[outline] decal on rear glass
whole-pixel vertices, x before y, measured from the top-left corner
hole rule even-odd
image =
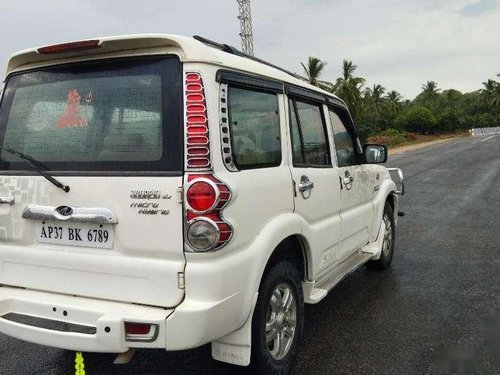
[[[78,91],[75,88],[74,90],[70,90],[67,96],[67,101],[65,111],[59,119],[57,123],[57,128],[88,127],[88,121],[86,117],[80,114],[81,101],[81,97]],[[91,103],[93,99],[92,92],[89,92],[85,98],[87,105]]]

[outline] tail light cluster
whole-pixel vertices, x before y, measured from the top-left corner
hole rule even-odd
[[[230,239],[232,235],[232,227],[222,218],[222,210],[232,196],[229,187],[214,176],[211,170],[211,161],[208,119],[205,92],[201,75],[196,72],[186,72],[185,77],[186,168],[188,172],[185,192],[186,212],[186,241],[188,250],[200,252],[218,249],[224,246]]]
[[[195,72],[187,72],[185,75],[185,111],[186,133],[186,165],[187,169],[206,169],[211,167],[210,155],[209,134],[207,111],[205,96],[202,78],[200,74]]]
[[[187,177],[186,200],[186,212],[187,228],[186,233],[187,243],[190,249],[194,251],[208,251],[218,249],[224,246],[230,239],[232,235],[232,227],[222,218],[222,211],[231,197],[231,192],[227,185],[222,182],[212,174],[208,173],[201,174],[189,174]]]

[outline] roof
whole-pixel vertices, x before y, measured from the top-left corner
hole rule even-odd
[[[140,34],[120,36],[95,38],[100,41],[99,48],[72,52],[67,52],[56,54],[40,54],[37,47],[16,53],[10,57],[7,68],[7,75],[14,72],[45,66],[78,61],[88,57],[96,59],[123,56],[129,54],[149,54],[176,53],[183,62],[202,62],[214,64],[241,71],[264,76],[292,84],[298,85],[334,98],[341,100],[334,95],[318,88],[277,67],[239,55],[233,54],[210,45],[192,37],[167,34]],[[230,49],[235,50],[233,47],[226,46]]]

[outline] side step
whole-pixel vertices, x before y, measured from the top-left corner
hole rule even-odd
[[[338,265],[331,270],[326,278],[317,283],[315,281],[311,282],[303,282],[304,298],[304,302],[310,304],[315,304],[319,302],[327,296],[329,290],[330,290],[336,285],[345,277],[374,256],[370,253],[365,253],[361,251],[358,251],[343,262]]]

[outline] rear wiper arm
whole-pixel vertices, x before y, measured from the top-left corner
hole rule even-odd
[[[47,173],[50,169],[44,164],[28,155],[24,154],[23,153],[6,147],[0,146],[0,150],[2,150],[17,156],[30,163],[30,165],[34,166],[39,173],[41,175],[57,187],[60,188],[66,192],[70,192],[70,187],[67,185],[65,185],[53,177],[48,173]]]

